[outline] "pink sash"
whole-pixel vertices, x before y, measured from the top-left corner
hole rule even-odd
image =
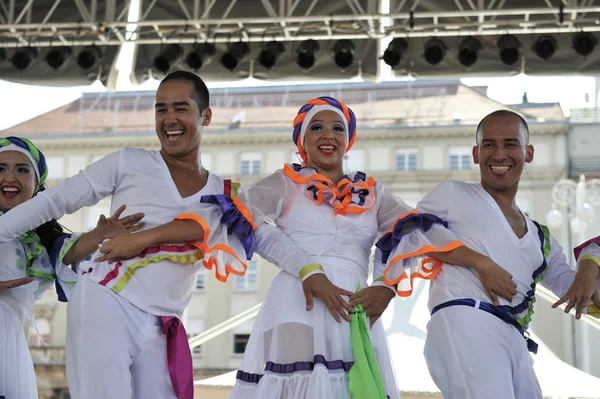
[[[161,316],[163,326],[161,331],[167,335],[167,356],[169,372],[174,389],[178,399],[193,399],[194,395],[194,376],[192,358],[186,332],[182,323],[178,318],[171,316]]]

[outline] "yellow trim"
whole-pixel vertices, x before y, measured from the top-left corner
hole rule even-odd
[[[596,305],[590,304],[587,309],[587,313],[588,315],[596,318],[600,318],[600,309],[599,309],[595,306]]]
[[[590,260],[594,261],[600,268],[600,258],[597,257],[592,255],[585,255],[579,259],[579,262],[586,260]]]
[[[185,255],[165,254],[158,255],[137,261],[129,265],[126,272],[112,288],[113,292],[120,293],[126,285],[133,277],[135,270],[140,267],[144,267],[151,263],[161,261],[166,259],[176,263],[188,264],[196,262],[204,258],[202,250],[194,253]]]
[[[324,272],[324,271],[323,267],[319,264],[310,264],[305,266],[300,270],[299,275],[300,279],[302,279],[308,274],[314,271],[318,270]]]

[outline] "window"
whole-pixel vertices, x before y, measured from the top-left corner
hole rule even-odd
[[[350,172],[364,171],[365,167],[365,153],[363,150],[355,149],[348,152],[347,166]]]
[[[244,354],[250,335],[248,334],[235,334],[234,337],[234,344],[233,353],[236,354]]]
[[[50,157],[46,159],[48,169],[48,173],[47,180],[61,179],[64,177],[65,165],[64,158],[58,157]]]
[[[195,319],[191,318],[193,319],[188,319],[185,327],[187,334],[188,339],[193,337],[204,332],[204,319]],[[196,358],[197,357],[201,357],[202,353],[202,345],[192,348],[192,356]]]
[[[405,149],[407,150],[398,150],[396,154],[396,171],[415,171],[417,168],[417,150],[411,150]]]
[[[243,175],[258,175],[261,173],[261,169],[262,157],[260,153],[242,153],[240,159],[240,173]]]
[[[257,261],[249,261],[246,273],[242,276],[236,276],[236,283],[235,287],[236,291],[253,291],[257,290],[258,286],[258,265]]]
[[[202,268],[201,269],[197,274],[196,291],[204,291],[206,287],[206,274],[204,270],[206,269]]]
[[[48,320],[42,318],[36,319],[37,330],[32,326],[29,327],[29,332],[30,336],[29,343],[30,346],[41,346],[45,343],[50,345],[50,336],[51,328]]]
[[[202,164],[206,170],[212,170],[212,154],[208,153],[202,153],[201,156],[201,160]]]
[[[472,150],[467,147],[462,147],[458,148],[450,148],[449,153],[449,166],[450,170],[466,170],[471,169],[472,163],[471,159],[472,157]]]

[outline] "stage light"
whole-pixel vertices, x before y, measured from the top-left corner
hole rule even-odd
[[[394,38],[389,44],[382,57],[383,61],[392,68],[394,68],[401,62],[403,54],[408,47],[408,43],[405,39],[401,38]]]
[[[553,36],[547,35],[540,35],[536,40],[533,46],[533,49],[537,56],[544,60],[547,60],[552,57],[555,52],[557,48],[557,43]]]
[[[99,48],[94,45],[90,45],[92,46],[87,46],[82,49],[79,53],[77,59],[77,63],[82,70],[88,70],[95,66],[99,61],[102,57],[102,53]]]
[[[312,39],[307,39],[309,40],[302,41],[296,49],[295,51],[296,61],[297,65],[306,70],[311,68],[314,64],[318,55],[320,48],[318,42]]]
[[[13,55],[11,61],[14,67],[19,70],[22,71],[26,69],[32,65],[35,61],[37,57],[37,49],[30,47],[26,47],[28,48],[23,48],[16,51]]]
[[[355,47],[352,41],[345,39],[341,39],[343,40],[339,40],[334,44],[333,53],[335,63],[339,68],[344,69],[352,65],[354,59]]]
[[[216,53],[216,49],[214,45],[210,43],[202,43],[195,46],[191,52],[187,54],[185,61],[189,68],[197,71],[211,59]]]
[[[275,41],[271,41],[266,43],[259,55],[259,62],[263,67],[267,69],[271,69],[276,63],[281,54],[285,53],[285,47],[281,42]]]
[[[582,56],[586,56],[590,54],[594,49],[597,43],[597,40],[594,35],[588,32],[579,32],[573,36],[572,41],[572,46],[576,53]]]
[[[72,54],[72,49],[69,47],[58,47],[50,49],[46,56],[46,62],[49,66],[55,70],[58,70],[68,59]]]
[[[181,61],[184,53],[183,45],[171,43],[164,46],[158,55],[154,58],[153,63],[153,67],[158,71],[165,74],[172,68]]]
[[[520,58],[520,52],[521,44],[519,40],[514,35],[507,34],[500,36],[497,42],[497,46],[499,53],[500,58],[502,62],[506,65],[511,66],[515,64]]]
[[[432,65],[436,65],[440,63],[444,59],[446,50],[446,46],[443,41],[437,38],[432,38],[425,44],[424,53],[424,57],[427,62]]]
[[[478,52],[483,48],[479,40],[470,36],[462,40],[460,44],[459,43],[458,59],[461,64],[466,67],[469,67],[476,63],[478,56]]]
[[[227,52],[224,53],[221,58],[221,64],[228,70],[233,71],[241,63],[246,59],[250,52],[250,48],[248,43],[240,41],[229,45]]]

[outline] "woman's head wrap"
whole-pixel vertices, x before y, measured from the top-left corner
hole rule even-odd
[[[45,157],[42,152],[38,150],[36,146],[32,142],[27,139],[10,136],[5,138],[0,138],[0,152],[9,151],[15,151],[20,152],[27,156],[31,162],[37,177],[40,190],[44,189],[44,184],[48,175],[48,169]]]
[[[346,149],[346,152],[350,150],[354,143],[356,136],[356,117],[352,110],[342,102],[331,97],[324,96],[309,100],[305,105],[301,107],[293,122],[294,127],[293,134],[293,140],[298,149],[299,154],[306,165],[307,161],[307,155],[304,146],[304,137],[308,126],[314,116],[319,112],[329,110],[337,113],[342,119],[348,133]]]

